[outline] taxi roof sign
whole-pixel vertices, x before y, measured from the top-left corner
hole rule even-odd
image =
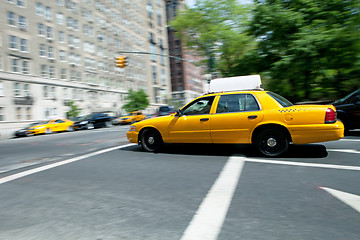
[[[240,76],[225,78],[212,79],[209,86],[209,91],[210,93],[221,92],[234,91],[255,90],[264,90],[262,86],[260,75],[249,75],[247,76]]]

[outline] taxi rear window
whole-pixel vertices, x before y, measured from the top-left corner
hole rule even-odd
[[[285,98],[281,96],[278,94],[271,92],[267,92],[268,96],[269,95],[277,101],[280,105],[284,107],[288,107],[293,106],[293,104]]]

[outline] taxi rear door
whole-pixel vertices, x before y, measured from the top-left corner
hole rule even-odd
[[[240,94],[229,94],[221,95],[217,104],[215,113],[211,115],[211,123],[210,128],[211,138],[213,143],[250,143],[250,134],[252,130],[263,117],[263,113],[260,108],[260,105],[252,94],[246,93],[242,93]]]

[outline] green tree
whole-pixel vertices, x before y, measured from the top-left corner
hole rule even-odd
[[[128,112],[142,110],[146,109],[149,105],[149,102],[147,94],[141,89],[138,91],[134,91],[131,89],[130,88],[128,95],[127,94],[126,99],[127,103],[123,106],[123,109]]]
[[[268,86],[273,90],[288,97],[294,101],[324,98],[336,98],[359,87],[360,71],[360,60],[359,56],[360,46],[360,35],[359,0],[294,0],[290,1],[276,0],[256,0],[250,32],[258,41],[258,46],[251,56],[258,56],[251,59],[253,64],[257,64],[256,69],[271,80]]]
[[[74,101],[72,101],[72,100],[67,103],[67,106],[71,108],[70,109],[66,114],[67,118],[72,119],[73,119],[79,116],[80,112],[81,112],[81,108],[80,108],[76,105]]]
[[[250,10],[249,5],[242,5],[236,0],[198,0],[193,8],[187,9],[178,13],[176,17],[170,24],[178,33],[179,36],[189,49],[196,51],[200,55],[208,59],[209,72],[219,71],[225,76],[231,76],[235,75],[239,61],[248,51],[252,50],[255,45],[253,40],[246,32],[247,27],[250,19]],[[216,58],[216,63],[213,62]]]

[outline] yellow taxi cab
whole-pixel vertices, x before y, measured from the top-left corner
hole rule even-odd
[[[197,98],[178,110],[175,114],[146,120],[131,125],[126,137],[130,142],[140,144],[145,151],[155,152],[165,143],[198,143],[221,144],[253,144],[262,155],[269,157],[274,157],[284,154],[288,149],[289,144],[303,144],[338,140],[344,136],[344,126],[341,121],[337,120],[335,107],[331,105],[294,105],[283,97],[275,93],[263,90],[258,84],[254,91],[247,89],[239,91],[231,90],[235,87],[221,87],[225,91],[217,91],[215,86],[213,92]],[[219,87],[222,82],[216,81]]]
[[[138,122],[145,119],[147,117],[140,111],[132,111],[134,112],[130,112],[124,116],[121,117],[117,119],[115,124],[125,124]]]
[[[44,121],[38,123],[38,124],[28,128],[27,133],[28,135],[45,134],[49,134],[53,132],[68,131],[72,131],[73,129],[73,124],[74,122],[67,119],[54,119],[50,120]]]

